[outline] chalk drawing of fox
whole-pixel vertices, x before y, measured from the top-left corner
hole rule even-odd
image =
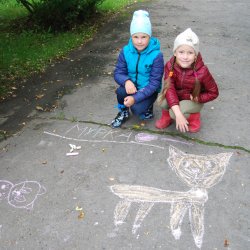
[[[182,192],[166,190],[151,187],[135,185],[129,185],[123,184],[110,186],[111,191],[121,199],[116,206],[114,212],[114,222],[115,226],[121,225],[125,220],[130,209],[132,203],[136,203],[140,205],[134,221],[132,229],[132,233],[135,234],[143,221],[155,204],[156,203],[171,203],[170,214],[170,228],[175,239],[180,239],[181,233],[181,227],[182,221],[187,211],[189,211],[189,217],[191,228],[191,230],[196,246],[201,249],[204,232],[204,205],[208,198],[207,189],[218,183],[222,178],[231,157],[233,153],[222,153],[211,155],[200,155],[188,154],[170,145],[169,150],[169,156],[167,160],[171,168],[176,174],[180,180],[187,184],[187,186],[191,188],[189,191]]]

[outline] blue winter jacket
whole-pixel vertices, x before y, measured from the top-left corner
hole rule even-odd
[[[161,89],[161,85],[164,69],[164,64],[163,55],[160,50],[160,43],[157,38],[151,37],[147,48],[139,53],[133,45],[131,37],[129,42],[121,51],[118,58],[114,73],[114,78],[117,83],[121,86],[125,87],[125,81],[130,80],[136,85],[137,91],[133,96],[135,100],[135,104],[147,98],[157,91],[158,93]]]

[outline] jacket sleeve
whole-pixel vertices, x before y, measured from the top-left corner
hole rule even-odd
[[[217,98],[219,94],[218,87],[214,79],[206,66],[204,66],[204,73],[202,79],[200,79],[202,86],[201,92],[199,96],[199,102],[201,103],[205,103],[213,100]]]
[[[127,63],[124,56],[124,52],[123,49],[122,49],[118,57],[118,58],[114,72],[114,80],[121,86],[125,87],[125,82],[130,79],[128,75]]]
[[[148,85],[141,89],[134,95],[133,96],[134,98],[136,103],[137,103],[147,98],[157,91],[161,88],[162,79],[164,70],[164,63],[163,54],[160,52],[156,58],[154,59],[152,67],[150,74],[149,83]]]
[[[166,93],[166,98],[168,105],[170,108],[175,105],[179,105],[179,99],[176,90],[174,82],[175,82],[175,76],[173,76],[170,81],[170,85]],[[168,62],[165,67],[165,74],[164,79],[166,80],[170,71],[171,64],[172,63]]]

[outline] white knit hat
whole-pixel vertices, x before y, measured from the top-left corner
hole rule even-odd
[[[130,32],[131,36],[136,33],[144,33],[149,35],[150,37],[152,34],[152,29],[150,20],[148,11],[143,10],[139,10],[134,12],[130,27]]]
[[[184,45],[188,45],[192,47],[195,50],[196,56],[199,52],[199,39],[197,35],[190,29],[192,28],[188,28],[183,32],[179,34],[176,38],[174,42],[174,46],[173,51],[174,53],[175,51],[179,46]]]

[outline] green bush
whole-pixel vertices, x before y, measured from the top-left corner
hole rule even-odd
[[[102,0],[41,0],[39,1],[32,1],[32,4],[29,5],[29,11],[32,19],[37,25],[46,29],[55,30],[65,30],[69,29],[73,27],[77,24],[84,22],[94,14],[96,13],[96,6],[104,1]],[[18,1],[22,3],[29,1]]]

